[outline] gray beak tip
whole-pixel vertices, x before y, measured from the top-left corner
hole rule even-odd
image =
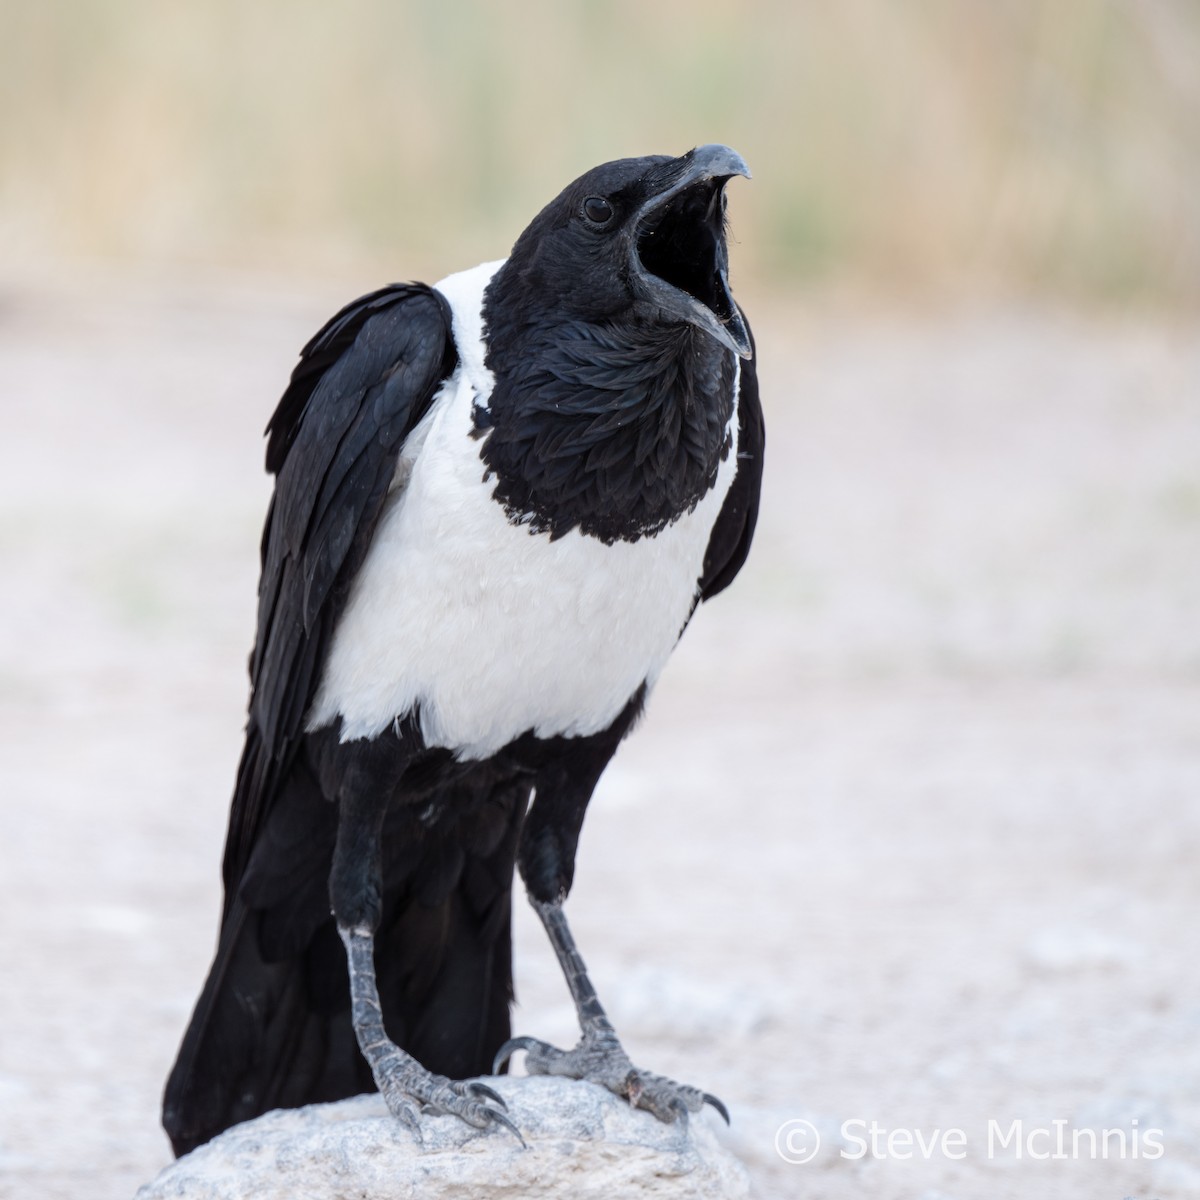
[[[693,152],[693,162],[704,169],[711,176],[727,176],[738,175],[748,179],[752,178],[751,171],[742,156],[728,146],[721,144],[707,144],[696,148]]]

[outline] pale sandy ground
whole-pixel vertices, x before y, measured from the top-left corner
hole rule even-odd
[[[768,481],[757,551],[738,588],[701,614],[654,697],[650,716],[604,780],[586,827],[571,914],[592,970],[636,1060],[717,1091],[735,1114],[731,1139],[762,1196],[936,1200],[1198,1196],[1200,1189],[1200,340],[1195,327],[1089,320],[1029,310],[891,320],[802,311],[757,321],[771,426]],[[298,296],[273,288],[118,289],[87,281],[65,289],[12,288],[0,301],[0,731],[4,801],[0,864],[0,1196],[124,1198],[169,1160],[157,1113],[159,1090],[212,950],[226,802],[240,740],[264,483],[259,434],[296,350],[342,295]],[[988,1120],[1009,1126],[1162,1131],[1162,1158],[1037,1161],[987,1142]],[[570,1038],[572,1016],[549,953],[520,905],[517,1030]],[[895,1129],[964,1130],[967,1156],[851,1161],[839,1127],[851,1119]],[[776,1129],[803,1117],[825,1138],[813,1163],[789,1166],[774,1150]]]

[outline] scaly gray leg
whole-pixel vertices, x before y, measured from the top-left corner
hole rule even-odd
[[[419,1143],[421,1139],[417,1104],[437,1113],[453,1113],[477,1128],[486,1128],[492,1123],[503,1125],[525,1144],[517,1127],[505,1113],[483,1102],[489,1100],[503,1109],[504,1101],[494,1090],[476,1081],[453,1081],[430,1072],[388,1038],[384,1027],[375,971],[373,934],[365,928],[349,928],[339,925],[339,933],[346,948],[350,975],[352,1021],[358,1043],[391,1113],[410,1129]]]
[[[688,1112],[697,1112],[708,1102],[729,1123],[728,1111],[719,1099],[701,1090],[634,1067],[625,1052],[599,1000],[571,934],[560,902],[545,903],[530,899],[544,925],[574,999],[582,1033],[579,1044],[567,1052],[532,1037],[513,1037],[500,1048],[492,1065],[495,1074],[517,1049],[526,1051],[526,1069],[532,1074],[550,1074],[590,1080],[629,1100],[636,1107],[646,1109],[662,1122],[686,1121]]]

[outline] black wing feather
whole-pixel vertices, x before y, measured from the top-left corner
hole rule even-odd
[[[729,585],[743,566],[750,549],[758,514],[765,442],[765,431],[754,358],[741,362],[738,404],[739,431],[737,449],[738,466],[733,482],[711,534],[705,557],[699,592],[701,601],[709,600]]]
[[[263,536],[257,639],[251,662],[251,700],[246,742],[234,791],[223,868],[227,913],[263,821],[294,754],[316,688],[329,639],[344,606],[350,584],[370,544],[404,440],[427,411],[440,386],[458,364],[448,303],[439,293],[423,285],[397,283],[358,299],[335,315],[306,346],[268,426],[267,467],[277,478]]]

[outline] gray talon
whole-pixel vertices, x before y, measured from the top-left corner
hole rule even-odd
[[[472,1096],[483,1097],[498,1105],[500,1109],[507,1110],[507,1104],[500,1094],[488,1086],[478,1081],[472,1081],[464,1085],[464,1090]]]
[[[525,1036],[508,1039],[499,1049],[494,1058],[492,1068],[492,1074],[497,1075],[504,1064],[508,1062],[517,1050],[528,1050],[536,1043],[535,1039]]]
[[[703,1093],[703,1102],[713,1107],[723,1119],[727,1126],[731,1126],[731,1122],[728,1110],[720,1099],[708,1093]]]
[[[485,1110],[489,1115],[491,1120],[506,1127],[517,1139],[520,1142],[522,1149],[528,1150],[528,1146],[523,1137],[518,1127],[505,1113],[490,1108]]]

